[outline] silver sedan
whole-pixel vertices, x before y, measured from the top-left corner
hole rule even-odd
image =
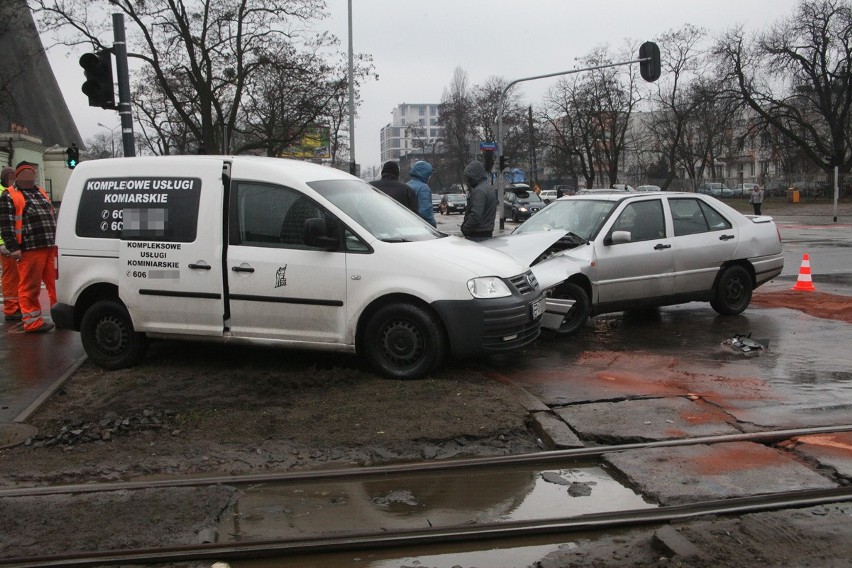
[[[780,274],[784,266],[780,234],[771,217],[743,215],[715,198],[695,193],[611,193],[566,197],[554,202],[508,235],[482,243],[505,252],[530,265],[541,286],[548,290],[547,309],[542,325],[561,334],[570,334],[582,328],[590,316],[629,309],[676,304],[692,301],[707,301],[721,315],[741,314],[748,306],[754,289]]]

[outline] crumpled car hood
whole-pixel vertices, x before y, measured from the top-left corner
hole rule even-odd
[[[584,267],[588,267],[589,261],[585,257],[590,253],[586,245],[581,245],[577,248],[559,253],[534,265],[531,264],[568,232],[560,230],[552,230],[532,233],[507,235],[482,242],[482,244],[503,252],[523,263],[530,266],[542,289],[548,289],[562,282],[572,275],[582,272]]]
[[[529,233],[515,234],[497,237],[479,243],[507,254],[528,266],[552,245],[565,235],[567,231],[557,230]]]

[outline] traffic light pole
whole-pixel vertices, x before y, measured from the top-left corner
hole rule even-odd
[[[590,67],[552,73],[517,79],[508,83],[501,93],[498,110],[497,131],[497,142],[498,164],[503,165],[503,131],[502,127],[505,101],[506,95],[511,88],[518,83],[535,80],[565,75],[626,65],[637,63],[645,63],[651,61],[654,56],[648,56],[628,61]],[[499,228],[503,230],[505,226],[504,205],[504,194],[506,183],[504,172],[501,171],[497,182],[498,201]],[[659,50],[655,56],[659,58]]]
[[[119,102],[118,109],[122,130],[123,153],[124,157],[132,157],[136,155],[130,99],[130,87],[124,19],[124,15],[120,13],[113,13],[114,43],[113,49],[116,60],[116,69],[118,80]]]

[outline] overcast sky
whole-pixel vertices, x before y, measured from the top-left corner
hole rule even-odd
[[[798,0],[467,0],[353,0],[353,50],[372,54],[379,80],[368,83],[361,92],[363,101],[355,127],[356,160],[364,168],[380,164],[379,130],[391,121],[391,112],[399,103],[438,103],[457,66],[467,70],[470,85],[478,84],[494,74],[510,80],[573,69],[576,58],[587,54],[595,46],[606,43],[614,48],[621,47],[627,37],[641,42],[688,23],[705,28],[715,35],[740,23],[752,32],[791,14]],[[80,53],[66,57],[63,47],[49,53],[66,100],[84,140],[107,131],[97,125],[98,121],[112,128],[119,124],[117,112],[88,108],[86,98],[80,91],[82,71],[76,63]],[[326,0],[330,17],[316,24],[317,29],[327,29],[339,37],[344,51],[347,46],[348,0]],[[546,79],[519,85],[526,104],[537,104],[548,87],[558,79]]]

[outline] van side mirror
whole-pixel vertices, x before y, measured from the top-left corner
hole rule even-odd
[[[336,251],[339,246],[339,240],[328,236],[326,221],[321,218],[310,218],[305,221],[304,230],[304,241],[306,245],[313,247],[321,248],[329,252]]]

